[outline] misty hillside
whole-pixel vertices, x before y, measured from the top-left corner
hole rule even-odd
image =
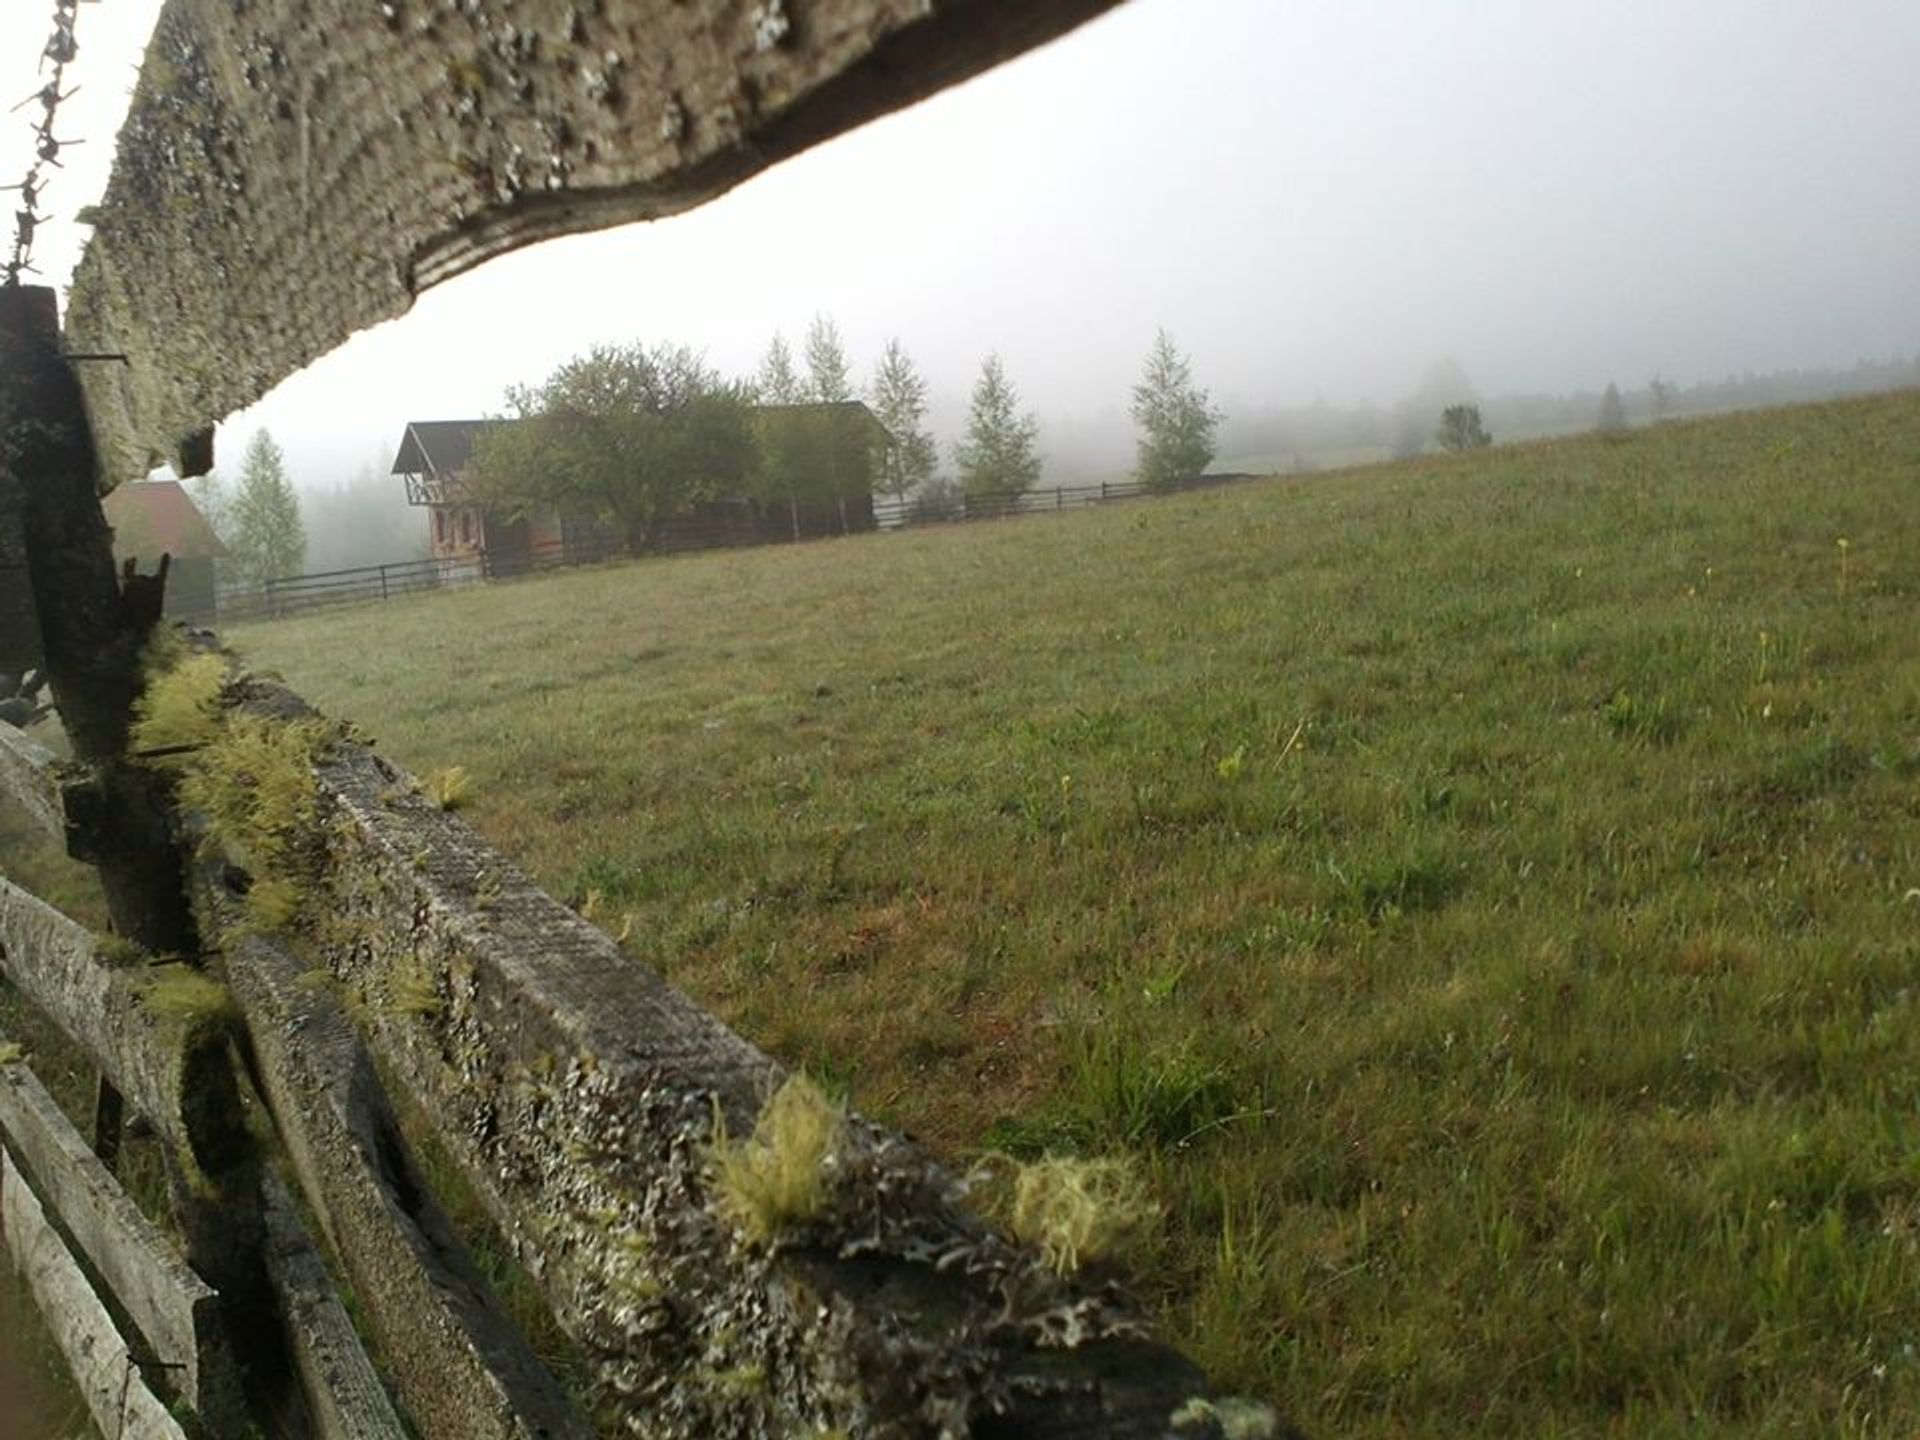
[[[416,769],[469,766],[474,823],[653,964],[760,1041],[964,1161],[984,1148],[1131,1155],[1147,1169],[1166,1215],[1137,1258],[1180,1339],[1222,1382],[1270,1397],[1321,1436],[1910,1433],[1920,1428],[1920,1190],[1911,1161],[1920,1036],[1913,1012],[1920,849],[1920,393],[1296,479],[1068,515],[607,568],[246,630],[233,640]]]

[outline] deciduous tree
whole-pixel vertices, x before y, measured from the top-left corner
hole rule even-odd
[[[663,523],[701,498],[743,488],[754,467],[755,443],[743,387],[725,381],[686,346],[664,344],[600,346],[561,365],[542,385],[509,390],[508,405],[519,424],[493,427],[479,437],[467,475],[478,500],[510,516],[546,508],[593,515],[619,529],[630,552],[652,547]]]
[[[1187,360],[1179,354],[1166,330],[1160,330],[1148,355],[1141,381],[1134,386],[1131,413],[1140,430],[1137,446],[1136,478],[1152,489],[1167,489],[1202,473],[1214,456],[1214,433],[1223,416],[1211,405],[1207,392],[1194,385]]]
[[[1041,464],[1037,449],[1038,423],[1033,414],[1019,412],[1017,396],[996,353],[987,356],[973,390],[965,439],[956,447],[955,456],[963,491],[969,499],[1016,497],[1032,487],[1039,479]]]
[[[807,371],[806,398],[820,403],[833,404],[851,399],[853,395],[848,361],[837,327],[831,319],[817,314],[809,326],[805,348]]]

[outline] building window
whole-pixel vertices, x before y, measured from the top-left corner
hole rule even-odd
[[[472,511],[462,510],[460,517],[460,540],[463,547],[470,547],[473,543]]]
[[[437,545],[444,545],[447,540],[447,518],[445,510],[435,509],[433,513],[434,529],[434,540]]]

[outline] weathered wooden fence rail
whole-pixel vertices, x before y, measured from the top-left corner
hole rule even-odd
[[[1113,0],[520,0],[519,4],[258,0],[242,7],[167,0],[123,134],[63,336],[50,290],[0,289],[0,667],[43,664],[73,751],[62,763],[20,735],[0,732],[0,784],[67,851],[95,864],[116,936],[110,944],[0,880],[0,974],[87,1054],[101,1075],[92,1148],[55,1112],[16,1056],[0,1088],[7,1244],[66,1342],[102,1428],[118,1436],[1207,1437],[1224,1424],[1192,1364],[1156,1340],[1112,1272],[1056,1273],[1036,1251],[974,1217],[961,1185],[907,1140],[816,1104],[814,1147],[797,1152],[807,1203],[745,1219],[714,1162],[729,1134],[793,1171],[796,1154],[779,1131],[755,1134],[781,1069],[530,883],[404,775],[278,687],[227,673],[216,691],[169,702],[204,730],[132,753],[166,573],[114,575],[97,493],[159,456],[198,474],[210,463],[210,425],[427,285],[540,236],[663,215],[698,203],[784,156],[1067,30]],[[573,1342],[585,1394],[562,1384],[509,1315],[471,1247],[497,1240]],[[166,1164],[169,1224],[140,1216],[109,1164],[125,1107],[150,1126]],[[80,383],[63,351],[125,353]],[[478,1198],[457,1226],[429,1174]],[[274,806],[273,829],[234,829],[228,810]],[[1244,1411],[1239,1434],[1277,1434],[1277,1421]]]

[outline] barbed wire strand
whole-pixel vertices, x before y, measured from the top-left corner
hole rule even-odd
[[[12,252],[5,266],[5,286],[17,286],[23,274],[35,270],[31,262],[35,232],[45,217],[39,206],[50,169],[61,169],[60,152],[83,141],[58,137],[54,131],[60,105],[75,92],[63,89],[65,71],[78,52],[74,26],[81,0],[54,0],[53,30],[40,57],[40,73],[52,72],[39,90],[12,107],[14,112],[34,104],[40,108],[32,129],[35,137],[34,158],[21,182],[13,185],[0,186],[0,190],[19,192]]]

